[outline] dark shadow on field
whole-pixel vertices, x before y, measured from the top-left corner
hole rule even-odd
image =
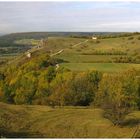
[[[133,118],[126,120],[121,123],[121,126],[128,126],[132,127],[137,125],[140,124],[140,119],[135,118],[131,119]]]
[[[9,131],[2,129],[4,130],[0,129],[0,138],[43,138],[44,136],[38,132],[23,132],[25,131],[13,132]]]
[[[56,58],[56,62],[59,63],[70,63],[68,60],[60,59],[61,58]]]

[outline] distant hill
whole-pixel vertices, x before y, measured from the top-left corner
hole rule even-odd
[[[70,35],[85,36],[100,35],[108,35],[121,34],[125,32],[22,32],[20,33],[13,33],[1,36],[3,37],[1,38],[6,38],[21,39],[25,38],[28,39],[32,38],[34,39],[38,39],[50,36],[72,36]]]
[[[16,40],[27,39],[40,39],[48,37],[56,37],[60,36],[65,37],[63,36],[68,37],[68,36],[79,37],[89,37],[94,35],[103,36],[112,36],[127,34],[131,35],[133,33],[117,32],[23,32],[21,33],[13,33],[5,35],[0,36],[0,47],[8,47],[13,46],[11,47],[17,46],[15,47],[19,46],[18,44],[14,44],[15,39]]]
[[[0,36],[2,36],[6,34],[0,33]]]
[[[12,45],[13,46],[17,46],[17,44],[14,44],[15,39],[16,40],[27,39],[40,39],[48,37],[57,36],[65,36],[76,35],[80,35],[85,34],[83,35],[87,34],[85,35],[91,35],[91,33],[83,33],[77,32],[79,33],[70,32],[72,33],[66,32],[27,32],[23,33],[13,33],[1,36],[0,37],[0,47],[8,47]]]

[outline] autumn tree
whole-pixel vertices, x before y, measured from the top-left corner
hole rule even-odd
[[[106,112],[106,116],[114,122],[114,124],[118,124],[122,123],[125,116],[128,113],[132,110],[137,107],[138,90],[138,86],[136,82],[135,74],[132,73],[134,72],[127,72],[127,73],[109,74],[104,74],[102,79],[100,83],[98,92],[96,94],[96,105],[101,106]]]

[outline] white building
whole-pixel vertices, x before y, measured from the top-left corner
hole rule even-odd
[[[97,37],[93,36],[92,38],[93,40],[97,40]]]
[[[31,53],[29,52],[27,52],[27,57],[30,58],[31,58]]]
[[[59,64],[56,64],[56,71],[59,67]]]

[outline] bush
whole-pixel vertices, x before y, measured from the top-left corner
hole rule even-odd
[[[128,37],[128,40],[133,40],[135,38],[133,37]]]

